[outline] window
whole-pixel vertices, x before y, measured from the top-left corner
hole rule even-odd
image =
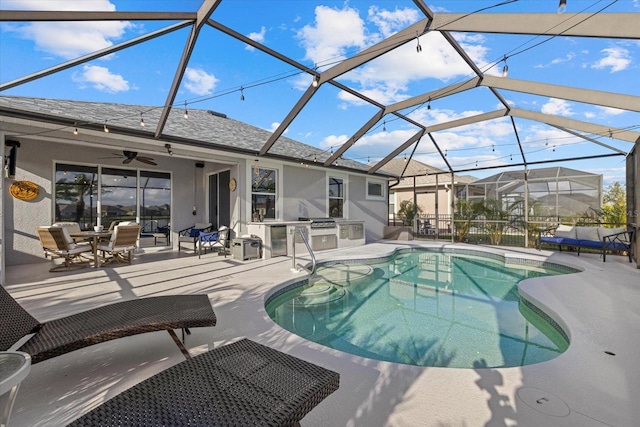
[[[366,198],[369,200],[384,200],[385,196],[385,185],[383,182],[372,180],[367,179],[367,191]]]
[[[56,164],[55,189],[55,221],[71,221],[79,223],[82,229],[89,229],[96,224],[97,206],[97,190],[98,168],[89,166],[61,164]]]
[[[344,183],[344,179],[340,178],[333,177],[329,177],[329,217],[336,218],[344,218],[344,204],[345,198]]]
[[[260,219],[276,219],[277,181],[277,170],[268,168],[254,167],[252,178],[252,219],[255,221]]]
[[[144,232],[158,232],[158,230],[168,230],[170,222],[171,186],[171,177],[169,173],[131,169],[63,164],[56,164],[55,173],[55,221],[69,221],[78,222],[83,230],[90,229],[97,224],[100,216],[100,224],[107,228],[115,221],[129,220],[134,222],[139,218]]]

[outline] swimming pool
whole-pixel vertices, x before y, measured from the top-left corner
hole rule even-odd
[[[325,263],[318,268],[319,281],[311,284],[300,282],[272,295],[266,303],[267,314],[277,323],[294,334],[332,348],[363,357],[411,365],[464,368],[521,366],[551,360],[568,348],[568,337],[557,324],[529,302],[520,298],[517,285],[522,279],[575,272],[570,268],[522,259],[510,259],[507,264],[502,256],[472,251],[458,252],[409,249],[399,251],[388,259],[370,261]]]

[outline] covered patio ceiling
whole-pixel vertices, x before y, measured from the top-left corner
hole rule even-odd
[[[369,173],[374,173],[392,159],[408,151],[412,157],[418,147],[429,147],[444,165],[447,173],[561,162],[584,158],[624,156],[640,141],[640,91],[637,82],[628,82],[629,94],[541,81],[518,79],[507,74],[508,66],[517,56],[556,38],[589,38],[637,43],[640,38],[640,13],[611,12],[607,10],[615,1],[585,12],[559,14],[549,4],[547,13],[532,12],[528,13],[503,11],[513,0],[496,4],[481,3],[484,7],[464,13],[436,12],[422,0],[413,0],[412,5],[422,15],[416,21],[397,30],[351,55],[323,65],[307,65],[287,54],[288,49],[261,43],[257,37],[242,34],[243,28],[233,29],[216,19],[230,0],[203,0],[197,10],[175,11],[144,11],[0,10],[0,21],[7,23],[118,21],[169,23],[150,32],[47,68],[0,83],[0,94],[21,95],[20,90],[33,82],[136,46],[166,37],[174,32],[189,31],[178,61],[167,63],[167,68],[174,71],[154,132],[156,139],[162,136],[170,110],[195,103],[177,100],[193,53],[198,48],[212,48],[203,34],[214,31],[236,40],[308,76],[307,86],[298,97],[292,95],[289,111],[273,121],[278,124],[257,154],[266,155],[305,109],[312,108],[311,101],[329,87],[369,107],[369,120],[357,119],[353,127],[325,160],[323,165],[330,166],[342,157],[348,157],[354,146],[366,135],[393,122],[402,123],[407,137],[395,144],[389,143],[380,161],[370,162]],[[444,39],[454,54],[465,63],[469,73],[453,82],[424,75],[431,89],[389,102],[342,78],[348,73],[361,72],[366,65],[417,42],[416,55],[438,41]],[[497,159],[490,164],[472,167],[451,162],[447,156],[448,149],[440,143],[439,133],[497,120],[507,124],[517,147],[509,156],[509,162]],[[598,147],[599,153],[586,155],[578,148],[551,159],[530,158],[519,134],[522,122],[541,124]],[[628,112],[628,125],[615,127],[589,119],[581,120],[563,115],[540,112],[528,105],[516,105],[508,99],[515,93],[550,98]],[[460,34],[472,35],[485,34],[527,37],[528,47],[517,46],[491,63],[479,63],[474,58],[478,56]],[[465,112],[452,120],[428,120],[414,112],[419,108],[430,110],[432,105],[472,91],[484,91],[490,99],[482,104],[498,106],[493,110],[465,105]],[[244,2],[248,13],[259,13],[260,2]],[[251,86],[239,87],[243,101],[245,91]],[[285,2],[276,3],[280,7],[287,7]]]

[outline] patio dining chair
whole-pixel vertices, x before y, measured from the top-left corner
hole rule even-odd
[[[111,238],[108,242],[98,244],[97,249],[102,252],[103,263],[112,262],[121,262],[131,264],[132,256],[132,252],[135,250],[140,234],[141,227],[137,224],[133,225],[124,225],[121,223],[115,227]],[[109,259],[106,255],[110,255]]]
[[[178,232],[178,248],[179,252],[183,244],[187,244],[193,247],[194,255],[197,251],[197,246],[200,235],[200,232],[208,232],[212,231],[212,223],[197,223],[193,226],[189,227]]]
[[[88,266],[89,260],[82,260],[81,255],[88,252],[92,252],[91,246],[85,243],[81,244],[76,244],[70,236],[67,228],[55,226],[42,226],[37,228],[38,236],[43,248],[46,257],[57,258],[63,258],[63,263],[50,268],[50,272],[68,271]]]
[[[210,232],[200,232],[198,243],[198,255],[200,259],[203,250],[206,255],[207,248],[213,251],[223,252],[226,259],[227,252],[229,233],[229,228],[225,226],[221,226],[218,231]]]

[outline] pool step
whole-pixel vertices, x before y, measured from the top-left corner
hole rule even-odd
[[[334,286],[326,283],[319,282],[304,290],[293,300],[288,304],[295,305],[300,305],[309,306],[325,304],[337,301],[343,297],[346,293],[345,289]]]

